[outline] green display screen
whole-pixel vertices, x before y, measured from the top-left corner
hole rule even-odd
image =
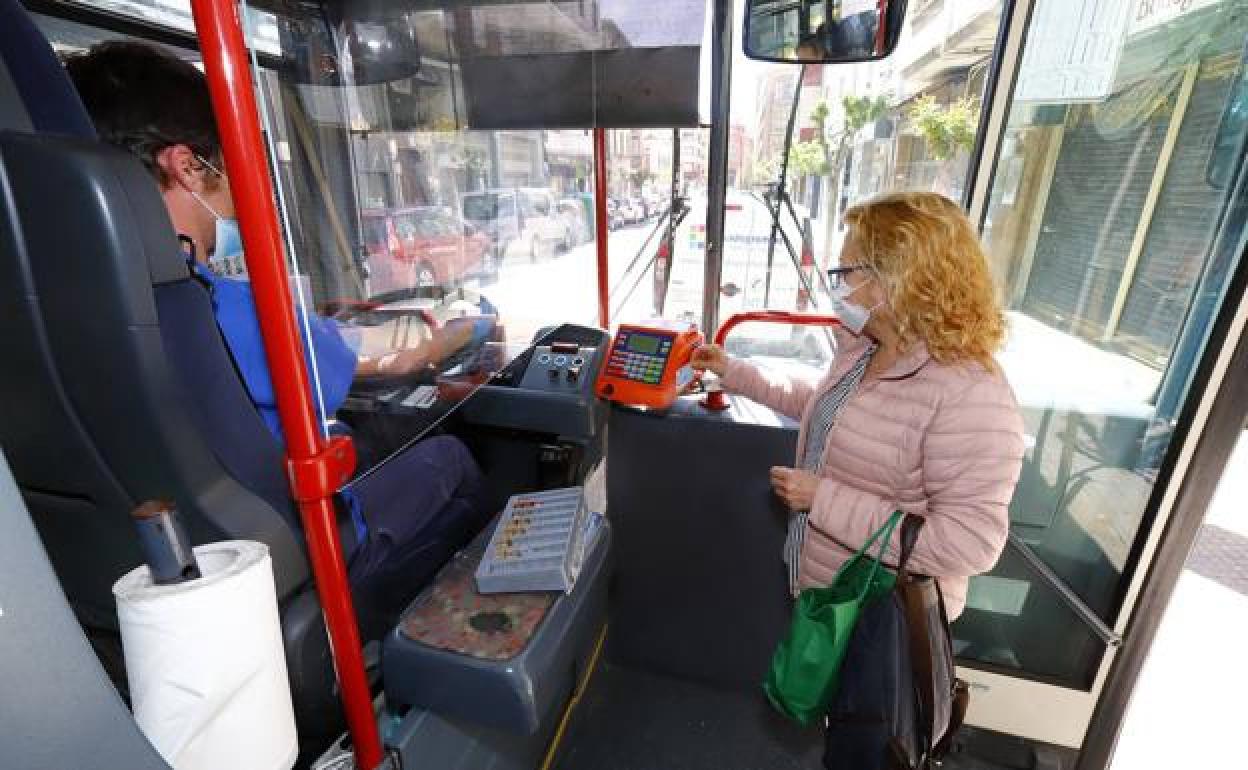
[[[637,335],[630,335],[627,345],[629,351],[647,354],[654,354],[658,352],[660,344],[660,340],[656,337]]]

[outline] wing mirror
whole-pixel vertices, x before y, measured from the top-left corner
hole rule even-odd
[[[901,32],[906,6],[906,0],[747,0],[744,24],[744,46],[746,55],[755,59],[780,62],[820,64],[872,61],[886,57],[895,49]]]

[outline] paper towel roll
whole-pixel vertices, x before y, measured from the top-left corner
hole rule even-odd
[[[175,770],[290,770],[297,756],[298,745],[279,622],[271,560],[267,545],[248,541],[227,541],[194,548],[203,577],[189,582],[163,586],[153,584],[147,565],[131,571],[114,584],[129,687],[136,721],[153,746]]]

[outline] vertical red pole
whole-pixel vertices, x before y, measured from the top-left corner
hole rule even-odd
[[[596,242],[597,250],[597,279],[599,314],[599,325],[605,329],[609,329],[609,320],[608,228],[607,213],[607,168],[606,129],[598,127],[593,129],[595,193]]]
[[[885,43],[885,34],[888,30],[886,29],[887,17],[888,0],[877,0],[877,27],[873,53],[877,56],[883,51]]]
[[[327,628],[358,769],[373,770],[382,762],[383,754],[361,651],[361,643],[338,535],[332,494],[350,475],[354,465],[354,451],[348,439],[325,442],[319,429],[286,272],[274,192],[268,170],[238,6],[233,0],[192,0],[192,8],[224,154],[224,160],[242,234],[249,274],[288,455],[288,475],[301,514],[311,564]]]

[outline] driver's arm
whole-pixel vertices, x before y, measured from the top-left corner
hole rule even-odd
[[[478,338],[483,342],[494,330],[494,318],[484,317],[475,319],[463,318],[452,319],[443,327],[433,330],[431,337],[412,348],[391,351],[375,356],[362,356],[357,360],[356,377],[396,377],[409,375],[441,362]]]

